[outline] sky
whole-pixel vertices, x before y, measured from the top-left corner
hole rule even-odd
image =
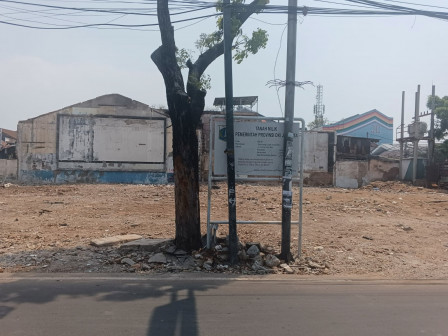
[[[333,122],[374,109],[394,118],[394,129],[400,125],[402,91],[406,91],[405,112],[405,123],[410,123],[414,112],[415,91],[420,83],[422,96],[420,110],[426,110],[426,99],[431,93],[431,86],[436,84],[436,95],[443,96],[448,95],[448,46],[446,42],[448,21],[419,16],[369,17],[341,17],[299,16],[297,39],[296,81],[313,81],[315,86],[309,85],[295,90],[295,116],[303,118],[307,123],[314,120],[313,107],[316,102],[316,85],[322,84],[326,118]],[[160,44],[160,36],[157,27],[150,27],[151,31],[83,28],[71,30],[39,30],[0,24],[0,128],[16,130],[18,122],[105,94],[118,93],[154,107],[167,106],[163,78],[149,57]],[[268,31],[269,39],[267,47],[239,64],[233,63],[234,96],[259,96],[258,112],[267,116],[282,117],[284,105],[284,89],[277,90],[268,86],[267,81],[286,78],[286,66],[287,14],[262,14],[247,21],[243,30],[248,33],[259,27]],[[197,21],[175,24],[176,45],[180,48],[193,49],[199,33],[213,31],[216,19],[210,18],[193,25]],[[206,73],[210,75],[212,88],[207,92],[206,107],[211,109],[215,97],[224,97],[224,67],[222,56],[210,66]],[[11,4],[0,1],[0,20],[11,21]],[[42,1],[40,3],[76,6],[86,6],[86,1]],[[332,7],[337,5],[310,0],[299,1],[299,6]],[[446,0],[424,0],[426,5],[446,6]],[[287,5],[287,0],[277,0],[270,4]],[[156,17],[138,19],[156,23]],[[31,19],[36,17],[23,15],[19,18]],[[117,23],[122,17],[116,16]],[[448,12],[447,8],[438,10]]]

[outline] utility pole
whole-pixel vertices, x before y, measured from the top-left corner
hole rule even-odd
[[[231,11],[230,0],[223,0],[223,18],[224,40],[224,59],[225,81],[226,120],[226,140],[227,168],[228,190],[229,242],[230,258],[230,262],[233,266],[238,263],[238,242],[236,220],[236,202],[235,179],[235,165],[234,142],[234,130],[233,107],[233,87],[232,64],[232,44],[231,21]]]
[[[414,143],[413,156],[413,165],[412,180],[415,185],[417,175],[418,159],[418,147],[419,139],[418,141],[419,133],[418,127],[419,123],[419,118],[420,96],[420,85],[418,85],[418,88],[416,93],[415,94],[415,107],[414,128],[414,138],[413,145]]]
[[[434,164],[434,148],[435,144],[434,129],[435,119],[434,121],[435,115],[435,85],[432,85],[432,89],[431,108],[431,115],[430,126],[429,139],[430,137],[429,144],[428,152],[429,156],[429,161],[431,168]]]
[[[401,126],[400,145],[400,153],[399,172],[399,179],[402,180],[404,179],[403,172],[403,162],[402,164],[403,156],[403,150],[404,144],[403,140],[404,136],[404,119],[405,99],[405,91],[402,91],[402,99],[401,118]]]
[[[281,251],[280,258],[288,262],[292,260],[290,245],[291,237],[291,220],[292,198],[292,182],[293,142],[294,136],[293,132],[294,112],[295,80],[295,76],[297,29],[297,0],[288,0],[288,26],[287,49],[286,83],[285,98],[285,114],[284,137],[284,160],[282,186],[282,232]]]
[[[434,128],[435,101],[435,85],[432,85],[431,106],[431,112],[430,127],[428,137],[428,163],[427,167],[426,172],[427,187],[431,187],[432,183],[436,182],[436,171],[435,166],[434,149],[435,145]]]

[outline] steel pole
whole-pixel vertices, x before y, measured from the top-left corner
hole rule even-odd
[[[413,161],[413,165],[412,180],[415,185],[417,177],[418,157],[418,141],[419,143],[418,136],[418,131],[417,127],[419,120],[420,95],[420,85],[418,85],[418,88],[416,93],[415,94],[415,106],[414,127],[414,138]]]
[[[236,219],[236,202],[235,179],[235,165],[234,142],[233,98],[233,87],[232,64],[232,42],[233,40],[231,30],[231,11],[230,0],[224,0],[223,6],[224,52],[225,86],[226,116],[226,136],[227,148],[226,147],[227,160],[228,201],[229,231],[229,240],[230,262],[233,265],[238,263],[238,243]]]
[[[435,165],[434,164],[434,153],[435,139],[434,135],[435,119],[434,121],[435,115],[435,85],[432,85],[431,109],[430,130],[429,135],[430,140],[429,145],[429,161],[431,166]]]
[[[399,179],[402,180],[404,179],[403,172],[403,166],[402,168],[403,162],[402,164],[403,156],[403,149],[404,145],[403,141],[404,135],[404,118],[405,98],[405,91],[402,91],[402,99],[401,118],[401,126],[400,145],[400,153],[399,172]]]

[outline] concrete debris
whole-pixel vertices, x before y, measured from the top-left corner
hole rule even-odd
[[[252,246],[255,245],[260,251],[261,249],[261,244],[258,242],[249,242],[245,244],[245,248],[248,249]]]
[[[229,267],[228,265],[218,264],[216,268],[218,271],[224,271],[228,269]]]
[[[260,262],[258,263],[263,264],[263,257],[260,255],[256,255],[255,257],[251,258],[251,261],[254,262]]]
[[[120,248],[129,250],[136,249],[142,250],[150,252],[154,252],[158,250],[163,246],[168,244],[172,242],[172,240],[170,239],[151,239],[143,238],[141,239],[133,240],[126,243],[122,244]]]
[[[324,250],[324,247],[322,246],[315,246],[314,249],[316,251],[320,251]]]
[[[149,258],[148,262],[149,264],[154,263],[158,263],[163,264],[167,263],[167,258],[164,253],[160,252],[153,255],[153,256]]]
[[[143,271],[147,271],[151,269],[151,268],[148,264],[142,263],[141,266],[141,268]]]
[[[273,247],[268,245],[262,245],[260,249],[260,251],[267,255],[268,254],[274,254],[275,252]]]
[[[213,266],[213,261],[212,259],[208,259],[203,263],[203,267],[204,269],[209,271],[212,270]]]
[[[260,271],[266,271],[267,269],[262,265],[262,261],[256,261],[252,264],[251,268],[253,268],[251,269],[257,272]]]
[[[166,249],[165,247],[165,252],[169,254],[174,254],[174,253],[176,250],[177,249],[175,245],[173,244],[174,245],[169,245]]]
[[[323,265],[321,265],[315,262],[310,260],[309,262],[308,260],[308,265],[312,268],[321,269],[325,269],[325,266]]]
[[[259,255],[260,251],[258,247],[255,245],[253,245],[249,247],[246,252],[249,257],[249,258],[253,258],[258,255]]]
[[[220,261],[228,261],[229,259],[229,254],[218,254],[217,257]]]
[[[240,263],[234,267],[230,267],[229,258],[229,248],[224,238],[216,248],[209,250],[203,249],[189,253],[175,247],[170,239],[139,239],[124,243],[118,247],[109,245],[118,241],[117,237],[123,238],[123,236],[114,236],[94,242],[103,247],[85,246],[76,246],[70,251],[55,250],[49,251],[36,251],[32,254],[25,252],[21,254],[6,254],[2,256],[0,272],[5,271],[5,266],[16,264],[30,272],[38,267],[41,272],[65,271],[64,265],[69,263],[71,268],[75,264],[86,272],[172,272],[195,271],[252,274],[265,274],[283,272],[290,273],[288,267],[277,268],[281,262],[274,254],[276,252],[272,246],[262,246],[258,243],[241,244],[238,253]],[[128,235],[123,239],[129,239]],[[12,256],[8,260],[8,255]],[[269,251],[273,253],[264,253]]]
[[[271,268],[277,267],[281,262],[275,255],[269,254],[265,256],[265,262],[266,266],[267,266]]]
[[[109,246],[116,244],[123,243],[139,239],[143,238],[142,237],[142,236],[134,234],[130,234],[126,235],[121,235],[115,236],[96,239],[91,240],[91,245],[98,247],[102,247]]]
[[[123,258],[122,260],[121,258],[121,262],[122,264],[126,264],[130,266],[131,266],[135,264],[135,261],[129,258]]]
[[[166,268],[168,271],[175,272],[183,271],[185,269],[181,266],[175,265],[167,265]]]
[[[238,252],[238,256],[241,261],[245,261],[248,260],[249,257],[248,256],[245,250],[243,250],[245,249],[241,250]]]
[[[294,272],[290,266],[288,264],[284,263],[282,264],[280,264],[279,267],[283,269],[287,274],[293,274]]]
[[[192,256],[188,256],[182,261],[182,265],[183,269],[192,269],[197,265],[193,257]]]

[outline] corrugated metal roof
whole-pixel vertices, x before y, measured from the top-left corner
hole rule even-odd
[[[234,97],[233,100],[233,105],[249,105],[252,107],[257,101],[258,103],[258,96],[244,96],[242,97]],[[213,105],[216,106],[224,106],[225,104],[225,97],[218,97],[220,98],[215,98]]]
[[[17,131],[10,130],[2,128],[0,129],[2,133],[6,135],[6,136],[15,140],[17,139]]]

